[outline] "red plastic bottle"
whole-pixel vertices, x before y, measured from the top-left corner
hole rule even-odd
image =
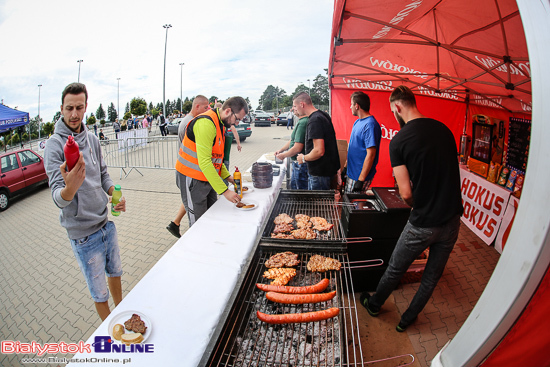
[[[65,159],[67,163],[67,170],[69,171],[74,167],[77,162],[79,158],[79,147],[77,143],[74,139],[73,136],[69,136],[67,141],[64,147],[64,151]]]

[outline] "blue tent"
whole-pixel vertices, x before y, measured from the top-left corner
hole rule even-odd
[[[0,133],[21,126],[25,125],[29,123],[29,113],[15,110],[4,105],[0,104]]]

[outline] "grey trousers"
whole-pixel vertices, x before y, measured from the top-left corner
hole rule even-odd
[[[370,297],[369,303],[376,307],[381,307],[392,292],[397,286],[402,277],[412,263],[426,248],[430,248],[428,259],[419,288],[405,313],[401,316],[401,322],[407,325],[413,322],[429,300],[443,272],[451,252],[457,240],[460,226],[460,217],[458,214],[442,226],[426,228],[417,227],[408,222],[404,228],[389,261],[389,265],[377,286],[376,293]]]
[[[187,212],[189,220],[189,226],[191,227],[217,200],[217,194],[208,181],[201,181],[186,176],[177,171],[176,172],[176,182],[177,186],[180,190],[181,198]]]

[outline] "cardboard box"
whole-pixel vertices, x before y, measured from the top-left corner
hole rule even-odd
[[[345,140],[337,140],[338,154],[339,154],[340,162],[340,168],[343,168],[346,162],[347,158],[348,142]]]

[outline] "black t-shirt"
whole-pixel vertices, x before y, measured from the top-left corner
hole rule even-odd
[[[450,129],[441,122],[427,118],[420,118],[409,121],[391,140],[389,148],[392,167],[405,165],[410,175],[413,199],[413,208],[409,220],[414,225],[420,227],[435,227],[445,223],[457,214],[461,215],[463,210],[460,185],[460,176],[458,163],[456,142]]]
[[[331,176],[335,174],[340,167],[340,164],[334,128],[329,115],[322,111],[318,110],[310,115],[306,131],[305,142],[305,149],[306,155],[314,149],[313,139],[324,139],[325,152],[323,156],[317,160],[313,161],[307,161],[309,174],[315,176]]]

